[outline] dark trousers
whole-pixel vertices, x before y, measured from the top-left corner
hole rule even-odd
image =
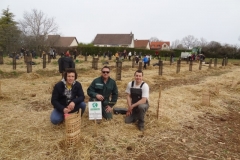
[[[147,62],[144,62],[144,69],[146,69]]]
[[[133,109],[132,112],[132,114],[128,116],[126,116],[125,121],[125,123],[132,123],[137,121],[138,119],[138,124],[139,128],[141,125],[143,128],[144,124],[145,121],[144,120],[145,114],[149,107],[149,104],[147,103],[143,104],[141,104]]]

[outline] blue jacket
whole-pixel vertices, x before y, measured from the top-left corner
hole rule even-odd
[[[143,62],[146,63],[148,62],[148,58],[146,56],[143,58]]]

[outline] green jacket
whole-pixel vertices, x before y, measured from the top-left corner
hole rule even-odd
[[[106,84],[104,82],[102,78],[103,77],[99,77],[95,79],[94,79],[90,86],[88,87],[87,92],[88,96],[90,97],[90,101],[97,100],[96,97],[97,94],[100,94],[104,96],[104,100],[102,102],[103,107],[107,106],[108,105],[112,107],[116,104],[118,96],[118,89],[115,81],[109,77],[109,78]],[[111,95],[111,99],[110,101],[110,97]]]

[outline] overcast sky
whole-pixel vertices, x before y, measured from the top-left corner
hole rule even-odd
[[[126,34],[133,33],[135,39],[149,39],[152,37],[156,37],[160,40],[173,42],[177,39],[180,40],[189,35],[193,35],[196,39],[205,38],[208,42],[215,41],[225,44],[240,45],[240,0],[0,0],[0,6],[1,12],[8,7],[15,16],[16,21],[22,19],[24,12],[31,12],[32,9],[40,10],[49,17],[54,17],[59,27],[59,33],[63,36],[75,36],[79,42],[89,43],[95,38],[96,34]]]

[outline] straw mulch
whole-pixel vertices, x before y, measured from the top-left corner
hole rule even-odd
[[[144,81],[148,83],[150,87],[150,107],[147,112],[144,132],[140,132],[135,124],[124,124],[124,115],[115,115],[111,121],[102,120],[102,124],[96,124],[88,119],[88,110],[87,108],[81,120],[81,131],[80,142],[74,147],[68,148],[65,144],[65,127],[64,123],[56,126],[50,123],[50,116],[52,109],[50,101],[52,88],[55,83],[61,79],[61,75],[57,71],[57,59],[48,64],[46,69],[42,69],[41,59],[35,59],[37,65],[33,66],[33,73],[25,73],[26,69],[25,65],[19,60],[16,72],[25,72],[13,78],[2,78],[0,91],[0,120],[0,159],[82,159],[86,160],[113,159],[144,159],[142,160],[164,159],[236,159],[240,157],[240,131],[235,128],[228,129],[222,127],[229,125],[234,125],[239,127],[239,121],[233,121],[234,124],[226,123],[232,120],[238,120],[236,115],[240,116],[240,80],[239,78],[240,68],[230,64],[224,68],[219,65],[215,68],[208,69],[208,65],[203,65],[202,70],[198,70],[198,64],[194,62],[193,71],[189,71],[187,62],[182,62],[180,74],[176,74],[176,63],[170,66],[168,61],[164,61],[163,76],[158,76],[158,66],[148,66],[147,70],[144,70]],[[86,97],[86,104],[88,100],[86,91],[92,80],[100,75],[100,69],[103,65],[99,61],[98,70],[91,69],[91,56],[86,63],[83,57],[78,57],[79,63],[75,63],[78,71],[78,80],[82,84]],[[124,61],[123,64],[121,81],[117,81],[119,92],[119,97],[116,107],[126,107],[126,96],[125,91],[127,83],[133,79],[133,75],[138,67],[132,68],[130,61]],[[202,105],[202,97],[203,91],[209,92],[210,98],[210,106]],[[111,60],[108,65],[112,67],[111,76],[114,80],[116,75],[115,61]],[[12,66],[8,64],[3,64],[0,69],[5,73],[12,72]],[[159,104],[160,108],[160,119],[157,119],[157,108]],[[4,58],[5,62],[12,62],[8,58]],[[160,102],[158,105],[159,96],[159,92],[161,92]],[[153,64],[158,60],[152,60]],[[226,150],[226,146],[231,149]],[[161,84],[161,91],[159,89]],[[235,139],[228,138],[235,137]]]

